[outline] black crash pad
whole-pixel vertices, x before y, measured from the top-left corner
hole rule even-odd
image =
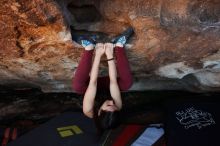
[[[60,115],[52,119],[36,128],[12,142],[7,145],[10,146],[89,146],[95,146],[99,145],[97,139],[96,128],[95,128],[93,120],[86,117],[81,113],[79,112],[68,112]]]
[[[219,146],[220,144],[219,140],[220,124],[220,111],[219,109],[220,103],[218,102],[202,101],[204,102],[185,102],[175,103],[169,104],[168,111],[166,126],[167,146]]]

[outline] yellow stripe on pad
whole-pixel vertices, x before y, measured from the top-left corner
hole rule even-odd
[[[75,125],[71,125],[73,126],[69,126],[61,127],[57,128],[57,130],[59,133],[61,137],[65,137],[70,136],[76,134],[80,134],[84,132],[77,126]]]

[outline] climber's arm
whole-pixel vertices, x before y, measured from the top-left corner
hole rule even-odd
[[[110,84],[111,85],[109,85],[111,97],[112,97],[114,101],[116,106],[117,106],[119,110],[122,108],[122,102],[120,90],[117,82],[117,71],[113,54],[113,46],[114,48],[113,44],[109,43],[107,43],[105,44],[106,48],[106,53],[105,51],[107,58],[107,59],[111,59],[109,60],[108,61],[109,74]]]
[[[105,49],[103,45],[104,44],[97,44],[96,47],[96,51],[94,60],[91,71],[89,84],[84,96],[83,103],[83,110],[84,114],[91,118],[93,117],[93,110],[95,99],[97,88],[97,81],[99,68],[101,57],[104,53]]]

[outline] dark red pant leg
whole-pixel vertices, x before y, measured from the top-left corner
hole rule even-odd
[[[128,60],[125,53],[125,49],[121,47],[117,47],[113,48],[115,49],[116,62],[116,66],[118,74],[118,84],[121,91],[123,91],[128,90],[131,86],[133,82],[132,76]]]
[[[80,62],[77,69],[75,73],[75,75],[72,81],[72,85],[73,89],[76,93],[83,94],[84,94],[88,86],[90,77],[89,75],[91,70],[92,64],[93,50],[87,51],[88,50],[84,50],[83,54],[82,54]]]

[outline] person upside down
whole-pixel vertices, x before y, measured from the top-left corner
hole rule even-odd
[[[133,28],[129,28],[115,39],[112,43],[96,43],[91,39],[82,39],[80,43],[85,49],[83,53],[74,77],[72,82],[74,91],[79,94],[84,94],[83,103],[83,110],[84,114],[90,118],[94,118],[95,123],[97,128],[101,131],[117,127],[119,123],[119,111],[121,110],[122,106],[121,91],[125,91],[129,89],[133,82],[128,60],[126,56],[124,46],[126,43],[128,38],[133,34]],[[99,67],[102,55],[105,55],[107,59],[106,60],[108,64],[108,72],[109,76],[99,77]],[[95,55],[93,60],[93,54]]]

